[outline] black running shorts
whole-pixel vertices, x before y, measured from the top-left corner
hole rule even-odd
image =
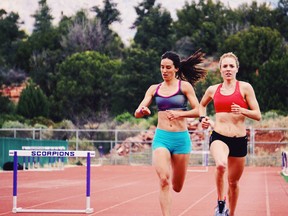
[[[223,142],[228,146],[229,150],[229,156],[234,157],[244,157],[247,155],[247,151],[248,139],[247,135],[243,137],[228,137],[220,134],[214,131],[213,131],[210,137],[209,147],[210,147],[212,142],[216,140],[219,140]]]

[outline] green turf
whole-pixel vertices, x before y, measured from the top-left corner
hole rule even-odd
[[[282,171],[281,174],[286,182],[288,182],[288,176],[285,176]]]

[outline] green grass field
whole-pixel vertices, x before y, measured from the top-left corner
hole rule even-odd
[[[287,183],[288,181],[288,176],[285,176],[282,171],[281,174],[285,180]]]

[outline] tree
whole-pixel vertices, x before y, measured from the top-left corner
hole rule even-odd
[[[44,92],[48,97],[53,93],[56,84],[55,77],[56,69],[56,65],[63,61],[64,59],[63,51],[61,50],[44,50],[40,53],[35,53],[31,56],[30,61],[30,66],[31,70],[29,75],[33,80]]]
[[[48,5],[46,1],[47,0],[39,0],[38,5],[39,3],[39,10],[37,10],[35,14],[32,15],[33,18],[35,18],[34,28],[32,33],[30,37],[29,38],[29,44],[32,48],[32,53],[40,53],[44,50],[48,49],[53,50],[60,49],[61,47],[59,42],[60,36],[55,28],[53,28],[52,24],[53,18],[51,14],[51,10]]]
[[[211,0],[200,0],[197,5],[194,0],[189,4],[186,2],[182,10],[178,10],[177,13],[178,19],[174,22],[173,27],[174,27],[177,41],[176,45],[176,49],[179,53],[183,53],[185,56],[190,55],[192,51],[200,48],[209,55],[211,55],[218,51],[220,45],[223,40],[227,37],[225,34],[226,32],[224,28],[228,22],[226,19],[227,10],[221,2],[217,0],[216,4]]]
[[[160,58],[157,52],[153,50],[145,50],[134,48],[130,48],[125,51],[123,58],[123,61],[121,69],[119,73],[114,75],[114,81],[111,87],[113,92],[112,97],[112,108],[111,110],[113,114],[121,114],[125,112],[129,112],[132,113],[137,107],[140,101],[143,99],[145,92],[150,85],[161,81],[160,64]]]
[[[27,36],[23,30],[19,30],[19,15],[16,13],[12,12],[8,14],[7,14],[5,10],[0,10],[0,64],[3,68],[3,66],[13,67],[15,63],[16,54],[18,45],[17,44],[18,42],[27,37]]]
[[[269,61],[259,68],[259,72],[256,76],[255,81],[253,84],[258,101],[262,112],[266,112],[272,110],[278,111],[286,115],[288,114],[287,108],[288,106],[288,101],[287,94],[288,96],[287,85],[288,75],[287,71],[288,65],[288,53],[281,58],[273,60],[269,60]]]
[[[53,102],[53,111],[51,114],[53,119],[66,118],[76,121],[79,116],[86,116],[95,117],[97,113],[109,111],[112,105],[111,102],[111,98],[114,93],[111,88],[114,84],[113,76],[117,74],[120,68],[120,60],[112,60],[108,57],[95,51],[87,51],[85,52],[74,54],[63,61],[57,70],[56,82],[56,88],[51,99]]]
[[[139,3],[137,7],[134,7],[137,15],[137,17],[135,21],[131,27],[131,29],[135,29],[136,28],[141,24],[144,18],[148,16],[151,12],[154,6],[156,0],[143,0],[143,2]]]
[[[21,115],[27,118],[31,119],[35,117],[40,117],[40,116],[44,117],[48,117],[49,113],[49,102],[46,96],[41,89],[37,86],[35,84],[33,81],[30,81],[27,87],[22,91],[17,108],[17,114]]]
[[[274,15],[276,21],[276,25],[278,30],[284,37],[287,42],[288,38],[288,0],[279,0],[278,5],[278,6],[275,10],[273,14],[273,17]]]
[[[116,8],[117,4],[112,2],[112,0],[103,0],[104,6],[103,10],[97,6],[95,6],[91,9],[96,13],[96,15],[95,19],[97,24],[100,24],[101,28],[101,32],[103,37],[102,44],[103,42],[103,47],[105,48],[103,52],[107,55],[115,57],[120,57],[122,54],[122,50],[124,47],[124,45],[119,35],[115,32],[110,29],[111,24],[122,21],[120,17],[120,11]]]
[[[103,0],[104,5],[104,9],[99,8],[101,7],[95,6],[91,9],[96,13],[96,18],[100,19],[101,21],[102,26],[107,29],[109,29],[110,25],[115,22],[121,22],[120,13],[120,12],[117,8],[116,9],[117,5],[116,3],[112,3],[112,0]]]
[[[29,67],[27,70],[29,71],[29,75],[38,86],[44,91],[46,95],[50,96],[51,92],[51,88],[54,87],[52,79],[53,75],[55,71],[56,64],[60,62],[63,58],[62,48],[60,44],[61,32],[56,28],[52,27],[52,22],[53,18],[51,14],[51,10],[48,5],[46,0],[38,0],[39,8],[34,15],[31,16],[35,18],[35,22],[33,32],[29,38],[28,41],[23,44],[24,48],[26,46],[29,51]]]
[[[0,105],[1,103],[0,109],[0,113],[1,115],[6,114],[13,114],[15,109],[15,104],[14,106],[13,102],[11,102],[9,98],[4,96],[0,95]]]
[[[67,25],[68,29],[67,30],[67,34],[62,35],[61,45],[67,56],[73,53],[87,51],[87,50],[100,52],[116,58],[121,56],[122,50],[124,46],[120,38],[116,33],[112,31],[106,26],[102,24],[102,19],[88,19],[85,11],[78,11],[76,16],[72,17],[71,22]]]
[[[137,28],[137,31],[134,37],[134,41],[137,47],[138,46],[142,49],[146,50],[153,49],[157,51],[159,55],[172,48],[173,40],[172,19],[170,13],[166,10],[162,8],[160,4],[154,7],[153,8],[154,0],[144,0],[144,2],[140,3],[136,10],[138,17],[131,28]],[[161,31],[158,30],[161,25]],[[146,11],[148,7],[148,11]]]
[[[240,71],[237,76],[241,79],[245,80],[249,82],[253,82],[253,78],[255,73],[260,67],[262,65],[271,59],[275,59],[279,58],[285,54],[286,50],[283,38],[279,32],[268,27],[256,27],[252,26],[248,29],[240,32],[234,35],[227,38],[223,44],[221,51],[221,53],[233,51],[238,57],[240,62]]]
[[[248,27],[254,25],[252,26],[266,27],[275,28],[275,19],[273,15],[273,12],[270,6],[265,2],[259,5],[258,5],[257,1],[253,0],[249,6],[246,2],[238,7],[235,11],[239,17],[240,21],[239,23],[242,27],[243,28],[239,30],[241,30]]]
[[[102,31],[101,24],[100,22],[95,20],[83,19],[84,20],[73,22],[73,23],[70,27],[66,36],[63,36],[61,41],[61,45],[65,51],[66,52],[70,54],[78,52],[82,52],[84,51],[91,50],[102,52],[104,52],[105,46],[105,42],[103,41],[107,40],[105,37],[106,34]]]
[[[46,0],[39,0],[38,3],[40,8],[36,12],[36,13],[31,16],[35,18],[35,22],[33,31],[34,33],[39,32],[43,32],[50,31],[52,27],[52,22],[53,18],[51,14],[51,10],[48,5]]]

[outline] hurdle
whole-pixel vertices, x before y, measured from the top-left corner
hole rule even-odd
[[[37,213],[87,213],[93,213],[94,209],[90,207],[90,176],[91,162],[90,158],[95,156],[95,151],[63,151],[43,150],[9,150],[9,156],[13,156],[14,160],[13,167],[13,204],[12,213],[26,213],[30,212]],[[18,156],[37,157],[54,157],[52,156],[59,157],[87,157],[86,176],[86,209],[32,209],[17,207],[17,183],[18,160]]]
[[[287,156],[287,152],[283,151],[282,154],[282,171],[281,171],[284,176],[288,176],[288,165]]]
[[[202,162],[201,166],[205,168],[201,169],[193,169],[190,165],[189,168],[186,170],[189,172],[208,172],[209,168],[208,166],[209,162],[209,158],[210,152],[208,151],[191,151],[190,154],[190,156],[195,155],[202,155]]]
[[[65,148],[64,146],[22,146],[22,150],[63,150],[61,151],[65,150]],[[48,168],[56,167],[60,169],[63,169],[64,167],[64,157],[58,157],[56,160],[55,157],[48,157]],[[32,157],[32,166],[31,168],[31,163],[30,159],[31,159],[28,155],[27,159],[26,156],[23,156],[23,170],[26,170],[26,167],[28,170],[33,169],[34,171],[35,167],[35,163],[36,164],[34,160],[35,157]],[[37,163],[36,167],[39,168],[40,168],[40,157],[37,157]],[[26,158],[27,160],[27,167],[26,164]],[[57,166],[57,161],[58,163],[59,166]],[[54,165],[53,167],[53,163],[55,163]]]

